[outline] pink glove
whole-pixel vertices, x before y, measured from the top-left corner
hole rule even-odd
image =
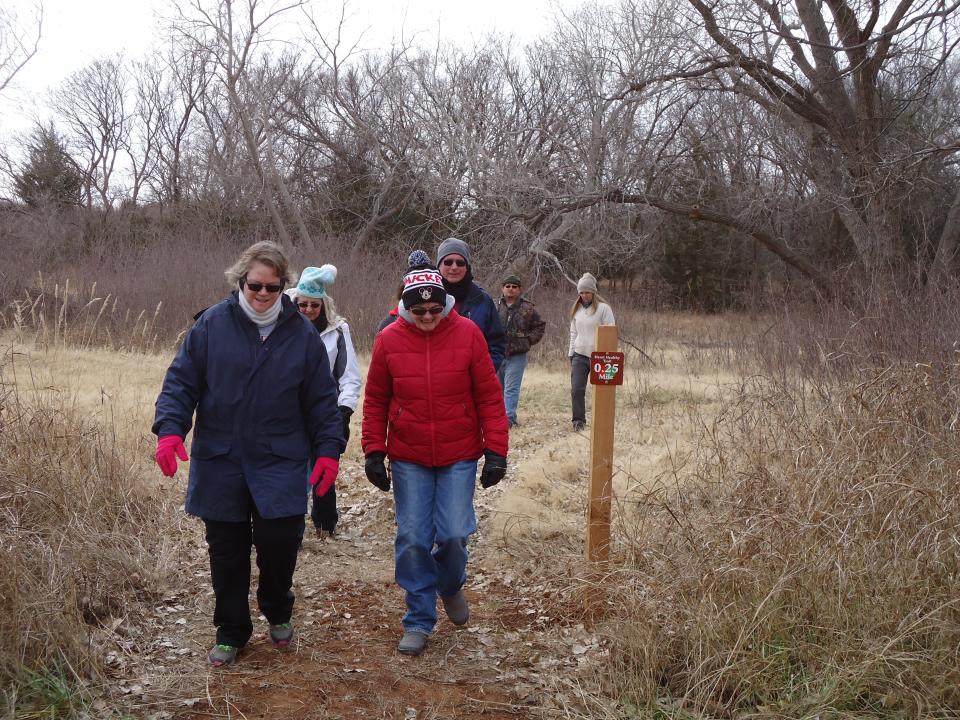
[[[182,461],[186,461],[189,459],[183,443],[183,439],[179,436],[173,435],[158,437],[155,459],[164,476],[173,477],[177,470],[177,456]]]
[[[315,492],[317,497],[323,497],[334,484],[339,470],[339,460],[327,457],[318,457],[309,479],[310,484],[315,487]]]

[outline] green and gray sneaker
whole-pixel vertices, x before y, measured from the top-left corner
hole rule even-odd
[[[211,666],[215,668],[232,665],[236,660],[238,654],[239,648],[230,645],[220,644],[216,644],[208,654],[208,660]]]
[[[270,625],[269,632],[269,636],[271,641],[276,648],[282,649],[288,647],[292,639],[294,633],[291,622]]]

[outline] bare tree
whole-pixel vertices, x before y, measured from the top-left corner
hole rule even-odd
[[[4,91],[22,69],[37,53],[42,35],[44,14],[42,3],[38,2],[33,7],[32,17],[28,20],[21,17],[11,7],[0,7],[0,92]]]
[[[956,138],[941,138],[933,144],[898,132],[898,120],[927,102],[960,38],[956,32],[956,13],[960,4],[938,0],[902,0],[885,9],[881,2],[848,2],[844,0],[778,0],[774,2],[754,0],[717,4],[687,0],[704,28],[703,56],[673,73],[699,77],[709,88],[738,95],[772,115],[783,118],[803,142],[808,154],[809,179],[831,200],[854,244],[863,268],[869,273],[886,271],[900,264],[905,254],[898,229],[900,210],[911,189],[911,170],[918,153],[955,152]],[[633,87],[641,88],[646,81],[638,81]]]
[[[84,198],[88,207],[93,207],[95,197],[105,211],[112,207],[116,193],[113,183],[119,153],[129,145],[129,116],[127,92],[128,75],[121,55],[96,60],[67,78],[54,92],[51,99],[51,105],[60,123],[72,155],[81,165],[80,169],[85,178]]]
[[[232,113],[236,117],[249,158],[265,190],[261,196],[282,242],[289,245],[290,237],[278,204],[276,194],[296,224],[300,243],[309,242],[309,236],[298,208],[293,204],[283,179],[272,161],[269,133],[267,98],[250,83],[250,73],[257,51],[270,42],[267,34],[274,23],[287,12],[300,8],[307,0],[263,2],[259,0],[191,0],[177,5],[178,16],[172,28],[194,52],[208,60],[217,80],[222,87]],[[206,116],[208,122],[215,116],[209,112]]]
[[[172,43],[165,53],[155,55],[149,63],[143,67],[140,82],[140,92],[145,106],[156,109],[156,169],[148,178],[156,196],[162,204],[178,204],[183,200],[187,158],[187,146],[190,130],[197,113],[197,107],[206,90],[210,75],[203,56]]]

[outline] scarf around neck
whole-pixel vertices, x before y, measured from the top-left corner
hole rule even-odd
[[[473,280],[472,269],[468,266],[467,272],[462,280],[455,284],[449,282],[443,278],[443,285],[448,294],[453,295],[457,304],[462,303],[467,297],[470,291]]]
[[[272,325],[276,323],[282,309],[282,298],[279,294],[275,303],[266,311],[262,313],[256,312],[247,301],[242,290],[239,293],[239,303],[244,312],[249,319],[260,328]]]

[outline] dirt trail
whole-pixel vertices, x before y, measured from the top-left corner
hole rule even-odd
[[[471,619],[467,627],[455,628],[439,610],[440,620],[423,656],[415,659],[396,653],[404,607],[402,591],[394,584],[392,547],[394,526],[391,497],[376,490],[363,479],[360,463],[347,458],[339,485],[341,520],[335,540],[316,539],[309,524],[295,578],[295,644],[285,652],[276,651],[267,640],[265,619],[255,620],[255,635],[232,669],[211,670],[204,658],[213,641],[212,602],[203,541],[198,529],[183,572],[196,578],[195,589],[165,599],[155,610],[153,649],[143,655],[153,658],[152,678],[127,683],[122,691],[139,694],[156,709],[148,717],[187,720],[230,718],[502,718],[529,715],[551,716],[560,706],[569,706],[578,675],[605,654],[598,640],[581,624],[579,608],[536,572],[535,559],[516,547],[505,547],[500,518],[511,514],[500,507],[512,491],[509,480],[489,491],[477,490],[479,531],[473,538],[466,594],[471,604]],[[516,484],[531,470],[519,470],[526,463],[537,464],[536,447],[559,442],[556,417],[531,422],[516,432],[517,461],[513,467]]]
[[[183,575],[193,579],[182,593],[163,599],[134,653],[153,665],[144,673],[118,668],[117,676],[141,676],[120,690],[142,698],[152,720],[201,720],[209,718],[422,718],[591,717],[584,703],[585,688],[596,687],[597,670],[609,656],[603,642],[584,625],[576,575],[581,564],[589,433],[573,433],[564,419],[566,388],[551,375],[537,375],[530,382],[531,408],[511,435],[510,472],[500,487],[476,493],[479,530],[472,540],[466,593],[472,607],[469,626],[456,629],[442,614],[424,655],[413,659],[396,653],[404,606],[402,592],[394,585],[392,548],[394,529],[392,498],[367,484],[355,440],[344,457],[338,495],[341,519],[336,540],[317,540],[309,526],[295,577],[295,644],[284,653],[273,649],[266,637],[266,620],[258,619],[253,639],[233,669],[211,670],[204,657],[213,642],[212,595],[200,522],[184,517]],[[688,425],[672,396],[681,396],[683,406],[710,403],[716,398],[708,383],[698,388],[654,377],[646,392],[644,417],[628,417],[618,430],[616,492],[628,499],[640,478],[650,482],[669,470],[679,448],[690,441]],[[656,393],[669,394],[662,403],[650,402]],[[629,502],[614,513],[630,512]]]

